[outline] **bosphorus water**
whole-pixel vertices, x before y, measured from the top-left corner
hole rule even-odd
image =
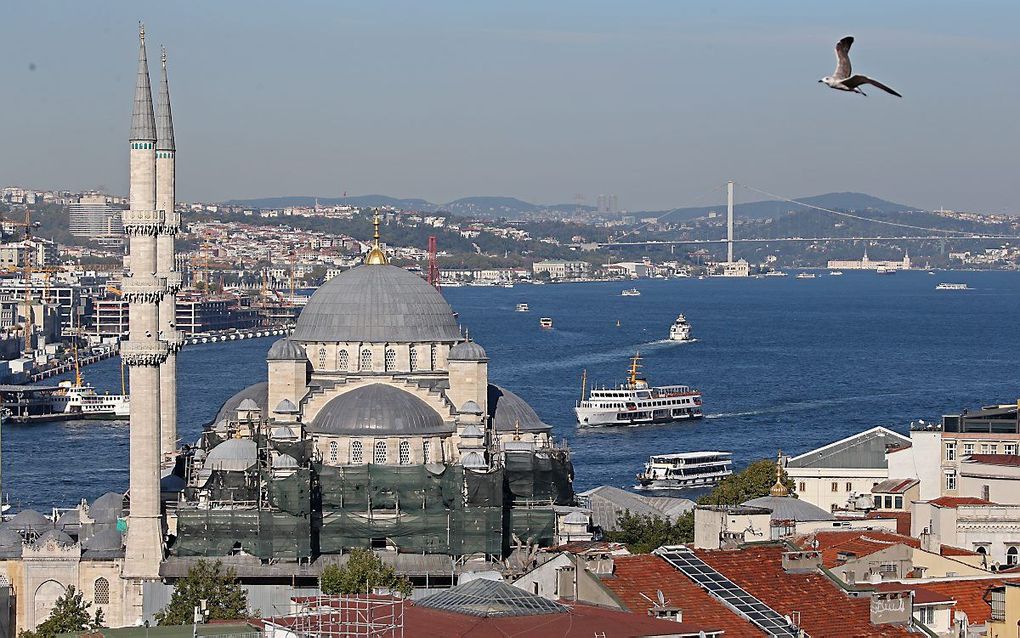
[[[1020,358],[1020,274],[1003,272],[927,273],[905,272],[883,277],[871,272],[847,272],[843,277],[679,280],[446,289],[444,293],[472,337],[488,351],[490,380],[521,394],[573,449],[577,490],[603,484],[630,487],[642,463],[653,453],[715,449],[732,450],[738,466],[781,450],[792,455],[879,424],[905,433],[911,419],[938,419],[942,413],[1018,399],[1016,363]],[[128,488],[128,423],[87,421],[29,425],[4,424],[3,437],[3,488],[15,506],[44,510]],[[640,351],[651,384],[685,383],[703,390],[706,419],[695,422],[635,428],[577,430],[571,409],[580,392],[581,370],[587,369],[589,382],[608,385],[623,381],[630,355]],[[188,347],[179,356],[179,430],[185,441],[193,441],[224,400],[242,387],[266,378],[265,353],[275,337]],[[101,390],[120,391],[119,359],[111,359],[85,369],[86,378]],[[666,341],[669,325],[680,311],[691,321],[696,343],[676,344]],[[935,291],[939,281],[967,282],[973,291]],[[555,329],[539,330],[540,316],[553,317]],[[621,289],[637,286],[641,297],[620,297]],[[530,313],[513,312],[519,302],[528,302]]]

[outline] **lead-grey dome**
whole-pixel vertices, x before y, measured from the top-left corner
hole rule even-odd
[[[112,492],[109,492],[95,499],[89,508],[89,514],[92,519],[98,523],[115,523],[123,512],[124,495]]]
[[[23,548],[23,540],[20,534],[8,528],[0,529],[0,558],[10,558],[21,557]]]
[[[210,423],[210,424],[235,418],[238,407],[245,399],[251,398],[259,407],[266,414],[268,399],[268,383],[264,381],[247,387],[238,392],[225,401],[221,406],[216,416]]]
[[[494,427],[498,431],[514,431],[519,423],[520,431],[550,431],[552,427],[542,421],[530,405],[514,393],[499,386],[489,384],[488,389],[488,408]]]
[[[4,527],[22,533],[32,531],[39,533],[53,528],[53,522],[40,513],[31,509],[21,511],[4,524]]]
[[[56,545],[64,547],[69,546],[74,544],[74,540],[67,534],[61,531],[55,529],[51,529],[39,536],[39,537],[35,542],[35,547],[44,547],[49,541],[53,541]]]
[[[747,506],[765,508],[772,510],[771,519],[782,521],[810,521],[835,520],[833,514],[810,503],[790,496],[785,497],[765,496],[745,501],[742,505]]]
[[[215,446],[208,454],[205,464],[205,469],[228,471],[243,471],[256,464],[257,460],[257,445],[254,441],[246,439],[229,439]]]
[[[445,424],[442,416],[422,400],[411,394],[395,387],[382,384],[371,384],[344,393],[328,402],[314,418],[308,428],[309,433],[344,435],[381,435],[432,434],[452,432],[452,427]]]
[[[453,341],[461,338],[452,310],[440,293],[420,277],[404,269],[390,265],[363,265],[347,271],[328,281],[314,293],[300,314],[291,338],[298,341],[329,342],[363,341],[368,342],[403,342],[407,343]]]
[[[464,341],[453,346],[448,355],[448,361],[486,361],[487,357],[486,353],[480,345],[473,341]]]
[[[267,354],[267,360],[276,360],[299,361],[307,359],[306,353],[304,349],[301,345],[290,339],[285,337],[277,341],[272,345]]]

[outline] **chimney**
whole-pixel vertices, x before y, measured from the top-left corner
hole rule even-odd
[[[877,591],[872,594],[870,604],[870,620],[873,625],[894,624],[908,625],[911,621],[912,615],[912,591],[902,591],[883,592]]]
[[[792,551],[782,553],[782,567],[786,573],[795,574],[811,573],[818,569],[822,562],[821,552],[817,551]]]
[[[920,538],[920,546],[922,550],[936,554],[941,554],[941,544],[939,538],[926,529],[926,530],[921,533]]]

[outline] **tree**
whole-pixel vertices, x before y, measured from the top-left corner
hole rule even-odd
[[[674,522],[658,516],[632,515],[628,510],[618,517],[618,530],[607,532],[605,536],[608,541],[624,543],[632,553],[647,553],[663,545],[672,545],[694,542],[694,517],[693,510],[683,514]]]
[[[396,575],[394,568],[386,565],[371,550],[358,548],[352,551],[346,564],[342,566],[329,565],[324,568],[320,580],[320,590],[327,595],[354,594],[370,593],[374,588],[384,588],[394,590],[406,596],[411,595],[412,585],[408,579]]]
[[[94,616],[90,615],[89,610],[91,603],[85,602],[83,594],[73,586],[69,586],[65,591],[56,601],[50,615],[45,621],[38,625],[35,631],[23,631],[19,633],[19,638],[52,638],[58,634],[94,630],[104,626],[104,617],[101,609],[97,609]]]
[[[748,500],[769,495],[772,487],[776,481],[776,461],[768,459],[762,459],[751,464],[741,472],[731,475],[719,483],[711,493],[699,500],[701,504],[722,505],[738,505]],[[794,497],[794,482],[782,471],[783,483],[792,497]]]
[[[208,612],[208,620],[228,620],[243,619],[249,616],[247,609],[247,593],[238,583],[233,569],[224,570],[221,561],[212,562],[201,560],[188,570],[187,575],[176,583],[171,599],[166,608],[154,615],[158,625],[177,625],[192,624],[194,617],[194,608],[201,605],[201,601],[205,599]]]

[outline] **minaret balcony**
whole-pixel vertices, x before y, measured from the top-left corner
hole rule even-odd
[[[123,299],[131,303],[137,302],[146,303],[158,303],[166,293],[167,288],[165,279],[163,277],[135,275],[123,279],[121,288],[123,295]]]
[[[164,224],[164,215],[163,211],[151,210],[130,210],[131,209],[122,212],[123,225],[126,233],[130,235],[155,235]]]
[[[173,271],[166,273],[161,273],[159,276],[165,278],[166,286],[166,292],[170,294],[174,294],[180,291],[183,285],[182,273],[178,271]]]
[[[129,366],[157,366],[167,359],[168,347],[164,341],[127,341],[121,342],[120,354],[123,361]]]
[[[172,235],[176,235],[180,232],[182,225],[182,218],[180,213],[175,211],[160,211],[164,216],[163,226],[161,229],[161,234]]]
[[[176,330],[161,330],[159,334],[160,339],[165,343],[166,343],[169,351],[175,353],[179,352],[185,343],[187,338],[186,334],[182,331]]]

